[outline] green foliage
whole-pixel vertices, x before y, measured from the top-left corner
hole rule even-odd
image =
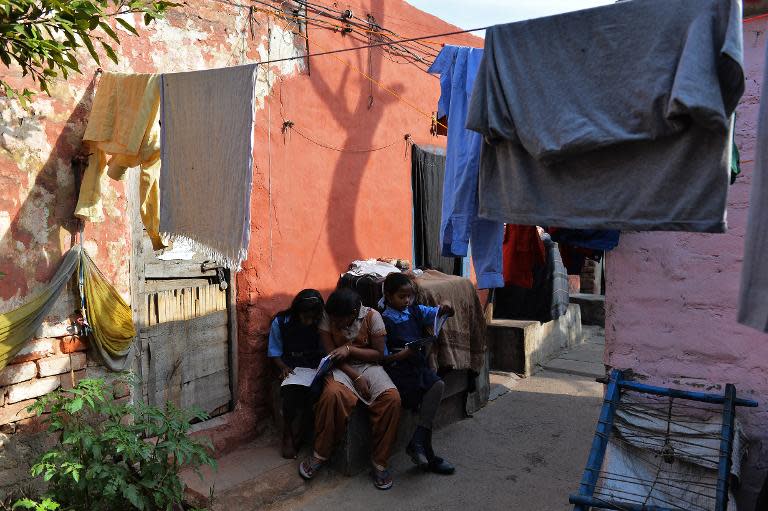
[[[40,399],[29,408],[39,415],[50,410],[47,420],[50,433],[60,434],[60,442],[38,460],[31,470],[33,476],[41,476],[49,484],[46,496],[61,504],[63,509],[87,511],[170,510],[181,503],[184,486],[178,474],[182,466],[190,466],[197,472],[202,465],[216,466],[207,448],[188,437],[192,419],[204,420],[208,418],[204,412],[181,410],[170,404],[160,408],[141,403],[120,403],[113,399],[113,388],[102,380],[86,378],[71,390],[59,390]]]
[[[145,25],[161,17],[171,8],[179,4],[164,0],[0,0],[0,61],[7,67],[18,65],[25,76],[30,74],[42,91],[48,93],[50,80],[60,76],[66,79],[71,72],[81,73],[75,53],[80,48],[85,48],[96,62],[101,63],[95,46],[101,47],[110,59],[117,63],[117,56],[112,45],[120,44],[120,38],[107,21],[111,18],[132,34],[138,35],[135,28],[118,16],[143,12]],[[20,92],[0,78],[0,93],[19,99],[24,105],[32,96],[34,92],[26,88]]]
[[[28,498],[24,498],[17,501],[12,508],[13,510],[20,509],[27,509],[35,511],[54,511],[60,509],[60,505],[49,498],[45,498],[43,501],[39,502],[34,501]]]

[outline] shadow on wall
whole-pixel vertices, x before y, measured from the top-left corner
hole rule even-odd
[[[12,220],[8,214],[5,225],[0,224],[0,228],[4,233],[0,242],[0,272],[5,274],[0,280],[0,306],[9,299],[12,303],[1,310],[14,308],[22,304],[38,284],[46,283],[58,266],[64,250],[74,241],[78,223],[73,214],[76,203],[76,170],[82,147],[82,134],[91,104],[91,99],[95,85],[95,77],[88,84],[81,98],[69,116],[61,125],[61,131],[52,146],[47,161],[38,169],[34,152],[38,147],[46,147],[48,134],[56,123],[54,115],[44,115],[8,108],[0,120],[0,156],[11,163],[0,166],[0,187],[3,191],[0,201],[0,213],[12,211],[18,212]],[[25,197],[25,178],[34,179]],[[40,94],[40,101],[60,102]],[[32,102],[31,109],[40,104]]]
[[[354,223],[364,171],[376,153],[372,152],[356,153],[340,152],[334,169],[327,210],[324,217],[331,252],[335,261],[345,264],[355,258],[365,256],[357,238]],[[310,80],[319,97],[327,98],[328,110],[339,125],[344,129],[338,133],[339,147],[365,148],[376,146],[374,137],[382,118],[382,113],[386,107],[397,102],[396,98],[387,93],[377,96],[369,109],[370,97],[364,91],[368,90],[368,80],[361,76],[354,75],[366,86],[357,88],[360,92],[357,102],[354,106],[347,106],[343,100],[333,100],[339,97],[337,90],[356,91],[356,86],[349,87],[351,69],[346,67],[338,90],[333,89],[320,73],[311,74]],[[369,50],[370,60],[368,74],[373,77],[380,76],[382,68],[383,56],[381,49]],[[386,18],[384,0],[374,1],[370,9],[378,11],[382,19]],[[401,83],[387,86],[399,95],[405,89]],[[361,129],[357,121],[364,117],[365,128]],[[368,40],[360,39],[359,44],[367,44]]]

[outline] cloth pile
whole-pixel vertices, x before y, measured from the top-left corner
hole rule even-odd
[[[414,280],[418,287],[418,303],[430,306],[437,306],[444,302],[449,301],[457,313],[445,323],[439,337],[436,347],[431,354],[431,366],[436,368],[469,369],[479,374],[483,366],[486,347],[486,320],[474,285],[469,279],[448,275],[432,270],[428,270]]]

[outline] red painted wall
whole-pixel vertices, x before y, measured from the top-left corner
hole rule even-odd
[[[408,133],[415,143],[445,144],[445,138],[434,138],[429,133],[430,119],[407,105],[406,101],[428,114],[435,110],[440,91],[439,80],[409,64],[389,61],[378,48],[371,52],[370,75],[403,98],[403,102],[374,84],[373,101],[369,109],[370,81],[344,63],[369,72],[369,50],[312,58],[309,75],[294,76],[277,84],[257,118],[254,184],[252,200],[253,228],[249,257],[238,277],[240,407],[259,418],[268,416],[268,368],[265,364],[268,323],[274,313],[287,306],[295,293],[306,287],[317,288],[327,295],[352,259],[382,257],[412,258],[412,199],[410,187],[410,152],[404,139]],[[349,8],[360,17],[372,12],[378,23],[407,37],[453,30],[451,26],[398,0],[348,3],[338,8]],[[310,27],[310,51],[365,45],[368,41]],[[468,35],[444,39],[455,44],[482,45],[482,40]],[[322,147],[318,143],[348,150],[383,149],[369,152],[341,152]],[[296,130],[280,133],[283,120],[294,121]],[[301,136],[297,131],[314,140],[316,144]]]
[[[267,345],[266,334],[271,316],[289,303],[296,291],[313,286],[328,294],[351,259],[383,256],[411,258],[412,226],[410,179],[410,153],[403,136],[410,134],[415,143],[445,144],[429,134],[430,120],[415,109],[429,114],[436,109],[440,81],[414,66],[376,49],[312,58],[310,74],[292,65],[272,65],[273,76],[260,73],[252,205],[252,239],[249,257],[237,279],[239,326],[239,399],[235,413],[216,436],[221,449],[258,431],[269,416]],[[75,225],[71,218],[76,199],[72,157],[81,152],[81,140],[91,106],[96,66],[84,51],[80,59],[84,74],[55,84],[51,97],[40,95],[27,113],[12,101],[0,97],[0,272],[0,313],[19,305],[48,281],[63,253],[72,245]],[[116,26],[124,41],[117,51],[121,63],[115,65],[103,57],[104,70],[128,72],[170,72],[228,66],[284,57],[304,46],[292,38],[290,21],[270,19],[258,10],[249,21],[249,9],[220,0],[190,2],[170,13],[167,19],[144,28],[138,17],[132,19],[142,35],[137,38]],[[130,284],[128,205],[123,183],[105,182],[105,222],[86,226],[86,246],[104,273],[127,298]],[[364,0],[334,4],[338,9],[350,9],[361,18],[371,13],[380,25],[409,38],[457,29],[399,0]],[[368,44],[368,39],[310,26],[310,52]],[[61,302],[48,323],[59,324],[77,307],[73,289]],[[442,43],[482,45],[482,40],[466,35],[438,39]],[[345,63],[364,71],[398,95],[400,100],[369,81]],[[33,86],[15,70],[9,70],[8,79],[17,86]],[[284,120],[294,121],[296,131],[281,132]],[[305,140],[299,131],[316,142]]]

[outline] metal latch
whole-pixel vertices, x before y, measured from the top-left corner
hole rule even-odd
[[[215,270],[217,278],[219,282],[219,286],[220,290],[224,291],[228,288],[228,284],[224,270],[225,268],[210,261],[206,261],[201,264],[201,272],[205,272]]]

